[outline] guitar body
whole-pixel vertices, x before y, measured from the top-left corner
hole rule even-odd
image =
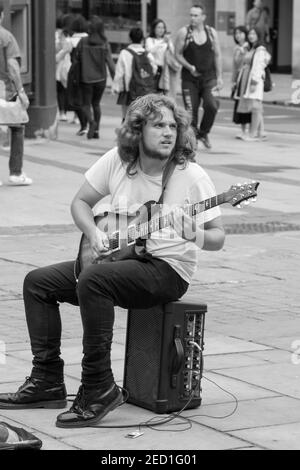
[[[144,250],[143,246],[136,246],[136,228],[142,223],[148,222],[153,215],[160,209],[154,201],[150,201],[141,207],[138,211],[136,216],[132,217],[125,215],[121,215],[113,213],[108,213],[95,217],[95,223],[99,230],[107,234],[109,237],[110,248],[112,251],[108,256],[104,256],[95,260],[92,252],[88,238],[84,235],[82,236],[79,249],[78,259],[81,271],[92,264],[98,264],[117,261],[132,258]],[[141,239],[146,239],[150,236],[147,235]]]

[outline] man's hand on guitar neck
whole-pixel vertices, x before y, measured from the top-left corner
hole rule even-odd
[[[89,237],[89,240],[93,256],[95,260],[95,261],[99,258],[103,258],[106,256],[110,255],[111,251],[109,248],[109,241],[107,235],[103,232],[97,227],[95,225],[95,229]]]

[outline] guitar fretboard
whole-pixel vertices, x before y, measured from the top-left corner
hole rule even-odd
[[[128,227],[128,243],[134,243],[137,239],[146,237],[169,226],[170,226],[170,213],[162,215],[159,211],[148,221],[140,223]],[[208,210],[218,206],[226,202],[225,193],[221,194],[201,202],[191,205],[187,205],[183,207],[183,211],[189,216],[194,217]]]

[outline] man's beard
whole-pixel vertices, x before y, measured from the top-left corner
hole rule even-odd
[[[174,148],[167,154],[163,152],[160,152],[156,150],[154,150],[148,147],[142,139],[141,144],[141,146],[144,154],[145,156],[154,160],[159,160],[161,161],[168,160],[171,156],[173,154]]]

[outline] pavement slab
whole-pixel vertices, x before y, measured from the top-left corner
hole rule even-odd
[[[232,435],[263,446],[271,450],[300,450],[300,426],[299,422],[294,424],[271,426],[233,432],[230,434]]]

